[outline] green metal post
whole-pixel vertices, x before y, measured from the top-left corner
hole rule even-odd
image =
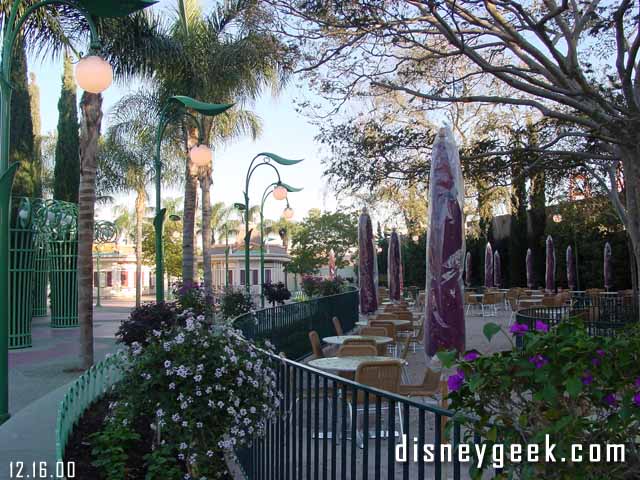
[[[264,218],[263,211],[264,201],[260,213],[260,288],[261,306],[263,309],[265,305],[264,298],[264,249],[265,245],[264,236]]]
[[[101,291],[100,264],[100,252],[96,250],[96,259],[97,281],[97,290],[96,307],[101,307]]]
[[[228,233],[228,228],[226,228],[225,231],[225,288],[227,288],[228,290],[229,284],[229,274],[228,276],[229,268],[229,254]]]

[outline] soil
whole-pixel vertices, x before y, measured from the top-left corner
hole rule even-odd
[[[76,469],[76,480],[97,480],[103,478],[100,474],[98,469],[92,465],[93,458],[91,452],[92,448],[89,438],[92,434],[101,430],[103,425],[104,419],[108,412],[109,403],[114,399],[110,396],[106,396],[89,407],[81,418],[70,436],[65,452],[65,461],[74,461]],[[145,418],[139,418],[134,427],[143,439],[135,448],[128,449],[127,478],[122,480],[141,480],[145,479],[144,457],[150,450],[152,432],[149,427],[150,422]]]

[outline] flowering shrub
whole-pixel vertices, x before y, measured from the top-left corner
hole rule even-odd
[[[307,297],[320,296],[328,296],[337,294],[341,292],[343,280],[338,277],[331,279],[326,279],[322,277],[308,276],[303,276],[301,284],[301,288]]]
[[[320,287],[321,282],[323,281],[323,277],[309,276],[311,275],[306,275],[302,277],[301,284],[301,288],[305,295],[310,298],[318,294]]]
[[[212,312],[213,302],[212,298],[208,299],[203,285],[200,285],[196,283],[188,284],[178,283],[174,284],[173,293],[176,298],[178,308],[182,311],[191,310],[197,315],[206,315]]]
[[[283,282],[279,282],[275,284],[269,283],[265,283],[263,287],[264,294],[268,302],[273,306],[277,304],[284,304],[287,299],[288,301],[291,297],[291,293],[285,286]]]
[[[135,342],[142,345],[146,345],[148,336],[151,334],[152,330],[161,330],[170,329],[174,327],[177,321],[177,308],[174,303],[163,302],[159,303],[147,303],[133,309],[128,319],[122,321],[116,334],[118,341],[128,346]]]
[[[247,294],[244,290],[236,290],[230,287],[224,290],[225,292],[221,299],[221,311],[224,318],[228,319],[232,319],[245,313],[247,313],[254,309],[254,305],[251,296]]]
[[[458,361],[456,352],[440,352],[438,356],[446,368],[455,366],[456,373],[448,377],[450,408],[468,418],[477,418],[478,422],[466,422],[489,443],[505,444],[505,452],[509,452],[510,444],[529,444],[539,444],[541,454],[539,463],[509,463],[497,478],[539,479],[544,478],[565,479],[640,478],[640,453],[636,442],[640,433],[640,328],[634,327],[612,338],[592,337],[587,334],[583,324],[576,320],[566,320],[551,328],[543,321],[536,322],[533,329],[517,324],[509,329],[513,335],[524,340],[522,348],[486,356],[469,351]],[[606,444],[626,444],[625,462],[611,463],[605,462]],[[602,462],[589,463],[590,444],[601,444]],[[510,335],[496,324],[486,324],[484,334],[489,340],[498,334]],[[553,453],[556,463],[545,461],[545,437],[557,445]],[[571,444],[582,444],[582,463],[571,461]],[[480,478],[481,471],[472,470],[473,478]]]
[[[269,357],[256,347],[242,338],[238,332],[226,326],[210,327],[203,323],[204,317],[186,313],[184,317],[184,327],[167,331],[155,330],[147,341],[147,346],[133,343],[126,354],[125,377],[116,390],[118,401],[112,404],[107,424],[130,425],[140,416],[150,418],[153,432],[153,451],[161,450],[167,454],[157,455],[164,463],[179,463],[192,479],[226,478],[223,454],[264,433],[267,421],[275,415],[282,399],[276,385],[276,373]]]

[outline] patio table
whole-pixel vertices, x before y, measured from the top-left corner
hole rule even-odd
[[[541,300],[539,299],[521,299],[518,301],[518,305],[520,305],[525,304],[530,306],[533,305],[541,305]]]
[[[307,364],[312,367],[324,370],[344,372],[355,372],[360,364],[367,362],[375,362],[392,360],[392,358],[384,356],[350,356],[346,357],[329,357],[310,360]]]
[[[351,335],[345,335],[341,336],[336,336],[324,337],[323,340],[325,343],[335,345],[342,345],[346,339],[371,340],[375,341],[376,345],[380,345],[387,344],[393,342],[393,340],[391,337],[381,336],[373,336]]]
[[[379,320],[372,320],[375,321],[382,321],[392,323],[397,327],[400,326],[404,326],[408,325],[412,323],[411,320],[388,319],[387,319],[383,319]],[[370,326],[369,322],[362,320],[357,322],[356,321],[356,325],[365,327]]]

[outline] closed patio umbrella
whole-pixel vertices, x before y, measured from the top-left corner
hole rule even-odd
[[[460,352],[465,351],[465,326],[462,277],[463,267],[462,263],[465,256],[463,217],[464,187],[457,146],[450,128],[441,128],[433,145],[429,197],[429,226],[427,240],[427,279],[426,284],[427,300],[425,320],[425,354],[430,358],[440,350],[456,349]]]
[[[576,281],[576,270],[575,259],[573,254],[573,250],[571,246],[568,246],[566,252],[567,276],[568,286],[570,290],[576,290],[577,286]]]
[[[497,250],[494,252],[493,267],[493,282],[494,286],[499,288],[502,284],[501,273],[501,261],[499,252]]]
[[[549,235],[546,240],[546,257],[545,280],[545,287],[547,292],[551,292],[555,291],[555,273],[556,263],[554,243],[552,237]]]
[[[466,254],[465,265],[465,282],[467,287],[471,286],[472,278],[472,259],[471,252],[467,252]]]
[[[389,296],[392,301],[399,301],[401,297],[401,271],[400,264],[401,260],[400,253],[400,243],[398,234],[394,228],[390,236],[388,252],[388,274]]]
[[[493,253],[491,245],[489,241],[486,246],[485,255],[484,275],[485,279],[484,280],[485,288],[493,288]]]
[[[367,314],[375,312],[377,308],[377,294],[374,283],[374,268],[373,235],[371,220],[366,208],[364,208],[359,218],[358,230],[359,252],[359,269],[360,307],[361,313]]]
[[[533,257],[532,250],[529,248],[526,255],[526,272],[527,286],[529,289],[533,289],[535,284],[534,282],[533,261]]]
[[[612,252],[611,246],[609,242],[606,242],[604,248],[604,263],[603,267],[604,279],[604,288],[608,291],[612,289],[613,285],[613,279],[612,264],[611,260]]]

